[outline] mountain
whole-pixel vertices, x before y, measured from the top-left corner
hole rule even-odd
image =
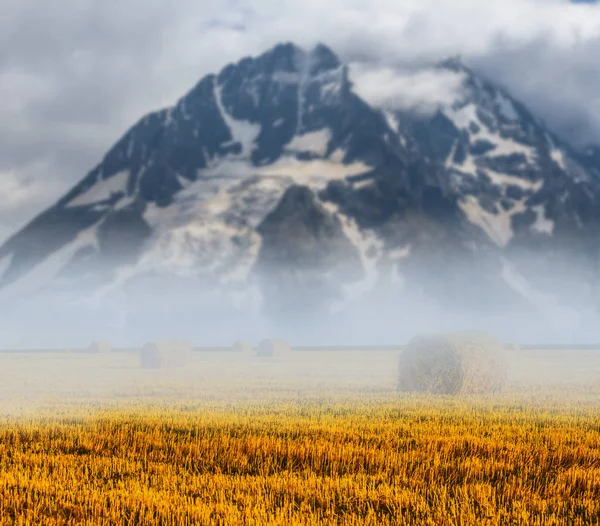
[[[261,312],[285,331],[302,324],[348,327],[349,320],[407,327],[441,328],[474,323],[504,330],[518,319],[524,334],[573,334],[597,314],[600,207],[600,147],[579,151],[557,136],[502,87],[483,78],[455,59],[431,66],[431,70],[459,75],[463,88],[454,101],[427,112],[374,107],[356,93],[348,69],[328,47],[320,45],[309,51],[284,43],[256,58],[246,58],[204,78],[173,107],[146,115],[115,144],[100,163],[68,193],[0,247],[0,303],[11,304],[37,297],[107,301],[143,321],[151,305],[167,302],[160,316],[183,319],[192,312],[228,312],[228,306],[240,313]]]

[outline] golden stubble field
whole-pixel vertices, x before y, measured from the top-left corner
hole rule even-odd
[[[248,355],[198,355],[185,370],[142,371],[132,355],[55,355],[41,356],[0,355],[0,524],[224,524],[384,524],[600,524],[600,379],[597,354],[546,358],[531,352],[513,361],[510,392],[493,397],[460,398],[407,396],[394,392],[396,353],[303,353],[284,359],[258,359]]]

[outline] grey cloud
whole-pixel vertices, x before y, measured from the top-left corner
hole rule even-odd
[[[181,17],[181,13],[171,7],[169,2],[154,0],[119,2],[78,2],[74,0],[46,3],[2,0],[0,26],[0,179],[0,242],[55,200],[99,161],[101,156],[127,127],[146,111],[172,103],[172,79],[160,74],[161,58],[165,51],[165,36]]]
[[[501,43],[487,56],[477,57],[472,61],[474,66],[484,72],[487,76],[505,84],[515,96],[521,99],[557,131],[575,143],[581,144],[600,141],[600,70],[597,65],[600,54],[600,38],[594,38],[572,48],[564,48],[553,42],[550,37],[538,39],[518,48]]]

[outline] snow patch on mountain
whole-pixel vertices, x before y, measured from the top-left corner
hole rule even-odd
[[[384,114],[385,117],[388,125],[394,132],[398,134],[400,131],[400,123],[397,115],[394,113],[390,111],[385,111]]]
[[[327,128],[295,136],[285,148],[287,151],[299,153],[301,152],[312,153],[323,157],[326,155],[331,138],[331,131]]]
[[[215,83],[214,92],[215,100],[224,121],[229,128],[232,139],[231,143],[239,143],[241,146],[241,152],[238,157],[249,160],[256,145],[255,142],[259,136],[262,128],[260,125],[251,123],[247,121],[238,120],[232,117],[224,106],[222,99],[222,87]]]
[[[512,227],[512,216],[526,211],[525,200],[518,201],[510,210],[505,210],[498,206],[495,214],[489,212],[480,205],[477,197],[469,195],[459,202],[459,206],[469,222],[481,228],[496,245],[503,247],[507,245],[513,237],[514,233]]]
[[[123,171],[104,179],[98,181],[88,190],[80,194],[65,205],[70,208],[74,207],[89,206],[102,203],[108,201],[117,194],[121,194],[125,197],[129,175],[129,171]]]
[[[552,159],[559,165],[561,169],[567,171],[567,166],[565,153],[558,149],[556,148],[552,150],[551,155]]]
[[[545,136],[548,144],[550,148],[550,154],[551,158],[563,171],[568,172],[567,160],[567,156],[565,152],[557,145],[555,140],[551,136],[550,134],[546,133]]]
[[[323,73],[316,77],[316,79],[320,85],[320,93],[322,101],[330,104],[336,102],[340,97],[344,84],[345,66],[341,66],[334,70]]]
[[[316,190],[323,190],[331,180],[343,180],[349,177],[365,174],[373,169],[371,166],[361,161],[346,164],[342,163],[345,155],[344,150],[337,150],[328,158],[299,159],[294,155],[289,154],[283,155],[276,161],[270,164],[258,167],[245,160],[227,158],[198,172],[198,183],[201,184],[207,180],[213,180],[216,184],[233,179],[238,180],[254,176],[263,177],[268,179],[277,178],[291,179],[293,183],[306,186]]]
[[[329,156],[329,160],[336,163],[343,164],[346,153],[345,149],[339,148],[338,148]],[[357,165],[355,164],[355,166],[359,166]],[[366,166],[368,165],[364,165],[362,166]]]
[[[454,158],[456,150],[456,144],[454,149],[451,153],[446,160],[445,165],[446,169],[454,168],[458,170],[463,173],[471,174],[475,177],[477,174],[477,170],[478,168],[475,162],[475,158],[470,154],[466,155],[462,162],[455,162]]]
[[[534,148],[525,145],[511,139],[504,138],[499,134],[490,133],[487,128],[481,127],[479,132],[473,133],[473,137],[479,140],[485,140],[494,145],[494,149],[487,155],[492,156],[506,156],[514,154],[523,154],[529,163],[535,163],[536,161],[537,154]]]
[[[340,220],[344,234],[358,250],[360,257],[362,266],[365,272],[365,277],[360,281],[350,284],[345,284],[342,286],[344,295],[344,299],[333,303],[330,308],[331,312],[338,312],[347,306],[347,303],[357,301],[374,289],[379,278],[379,274],[377,266],[379,261],[383,254],[384,244],[382,240],[377,237],[376,233],[370,230],[361,230],[355,220],[341,213],[338,206],[332,203],[322,203],[327,211],[333,214]]]
[[[536,192],[540,190],[543,185],[543,181],[533,181],[512,175],[499,173],[488,169],[485,172],[494,185],[501,187],[512,186],[517,186],[525,190],[530,190]]]
[[[442,112],[453,122],[458,129],[469,129],[470,125],[473,123],[479,126],[482,124],[477,115],[477,105],[473,103],[467,104],[457,108],[453,106],[445,107]]]
[[[531,227],[533,231],[543,234],[552,235],[554,231],[554,222],[546,217],[546,213],[544,205],[540,205],[531,208],[536,214],[536,219],[535,223]]]
[[[306,161],[298,159],[294,157],[284,156],[274,163],[260,168],[256,173],[265,176],[275,176],[279,175],[293,178],[296,184],[309,186],[310,188],[321,190],[325,188],[330,181],[335,180],[343,180],[349,177],[365,174],[373,169],[366,163],[359,161],[349,164],[345,164],[327,159],[313,159]]]
[[[253,231],[284,190],[285,184],[269,189],[269,185],[260,186],[259,181],[249,182],[241,189],[235,186],[244,184],[235,178],[217,182],[207,181],[198,181],[176,195],[175,202],[167,208],[150,206],[143,217],[155,231],[152,245],[140,261],[140,270],[156,269],[173,271],[179,275],[186,275],[202,273],[213,273],[221,280],[229,272],[231,280],[238,276],[248,276],[239,267],[249,268],[253,263],[260,247],[260,236]]]
[[[368,179],[362,179],[357,181],[353,181],[352,183],[352,187],[354,190],[358,190],[372,185],[374,181],[374,179],[370,178]]]

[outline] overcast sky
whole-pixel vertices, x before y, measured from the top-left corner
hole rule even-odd
[[[574,3],[563,0],[104,0],[0,0],[0,242],[56,199],[93,167],[120,135],[144,113],[173,103],[204,75],[246,55],[260,53],[280,41],[294,41],[307,47],[320,40],[333,48],[345,61],[368,61],[385,71],[386,79],[405,62],[432,61],[461,53],[466,62],[507,86],[560,131],[582,140],[600,139],[600,6],[595,3]]]

